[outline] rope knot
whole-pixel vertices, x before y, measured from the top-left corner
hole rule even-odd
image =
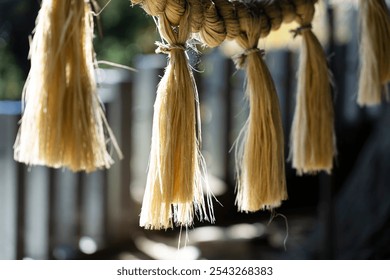
[[[246,63],[247,57],[252,54],[257,53],[258,53],[263,57],[265,54],[265,50],[257,48],[252,48],[250,49],[246,49],[244,52],[233,57],[233,60],[235,64],[237,69],[243,69]]]
[[[302,33],[306,30],[311,30],[312,28],[312,24],[304,24],[306,25],[301,25],[301,26],[295,29],[291,30],[290,29],[290,33],[294,34],[293,35],[294,40],[298,35],[302,35]]]
[[[158,54],[163,53],[163,54],[167,54],[169,55],[172,51],[173,50],[179,50],[186,51],[186,46],[181,44],[166,44],[162,42],[156,42],[157,48],[155,52]]]

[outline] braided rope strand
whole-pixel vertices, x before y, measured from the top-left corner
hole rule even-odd
[[[245,6],[249,9],[247,15],[254,14],[261,19],[259,28],[262,30],[261,38],[267,37],[270,31],[274,31],[279,29],[283,23],[289,23],[295,20],[300,24],[303,22],[310,23],[314,15],[314,5],[318,0],[274,0],[252,1],[246,2],[240,1],[216,0],[140,0],[131,0],[133,4],[141,5],[148,14],[152,16],[157,16],[164,13],[173,26],[177,26],[186,8],[190,9],[190,22],[192,29],[192,33],[200,33],[200,39],[203,44],[209,47],[218,47],[225,39],[232,40],[236,39],[239,35],[240,26],[239,22],[242,15],[237,14],[237,7],[247,2]]]

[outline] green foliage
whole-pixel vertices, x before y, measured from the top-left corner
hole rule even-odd
[[[146,15],[144,11],[138,6],[131,7],[130,0],[112,0],[111,2],[101,14],[99,18],[99,22],[96,27],[97,38],[95,39],[94,44],[98,60],[107,60],[111,62],[118,63],[131,66],[133,57],[138,54],[154,51],[154,42],[157,38],[156,28],[152,18]],[[101,0],[99,3],[102,8],[107,0]]]
[[[21,95],[24,82],[27,75],[27,70],[29,67],[29,62],[27,59],[28,47],[28,34],[30,34],[34,27],[35,15],[35,11],[37,11],[38,5],[36,1],[21,1],[7,0],[5,1],[0,1],[0,99],[19,99]]]
[[[8,50],[6,46],[5,41],[0,38],[0,100],[5,99],[19,99],[21,95],[23,84],[23,76],[19,66],[15,63],[15,59],[12,53]]]
[[[96,20],[94,45],[98,60],[104,60],[129,66],[131,66],[133,57],[138,54],[143,53],[153,52],[155,47],[154,42],[157,38],[156,28],[152,18],[146,15],[144,11],[138,6],[131,7],[130,0],[112,0]],[[35,7],[34,11],[38,9],[37,2],[24,0],[22,1],[11,1],[0,2],[0,99],[16,99],[20,98],[24,82],[29,66],[26,53],[28,49],[28,36],[23,34],[23,39],[20,30],[29,30],[26,34],[30,33],[34,26],[34,19],[36,15],[32,13],[32,7]],[[102,7],[110,0],[98,0],[98,4]]]

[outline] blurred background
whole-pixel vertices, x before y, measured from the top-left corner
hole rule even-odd
[[[28,58],[29,38],[33,30],[40,4],[38,0],[0,0],[0,259],[283,259],[390,259],[390,129],[390,109],[388,104],[371,108],[359,108],[356,104],[359,58],[359,25],[356,1],[318,1],[315,30],[326,50],[330,67],[334,76],[334,96],[338,153],[332,175],[296,176],[288,161],[286,170],[289,198],[275,213],[261,212],[250,214],[237,213],[235,204],[234,152],[230,150],[248,114],[247,104],[243,92],[243,73],[235,69],[230,56],[239,52],[234,43],[228,43],[217,49],[204,49],[201,54],[190,53],[191,62],[196,72],[196,78],[201,101],[203,137],[203,151],[208,167],[210,184],[220,204],[215,202],[216,224],[194,222],[194,227],[180,233],[180,229],[164,231],[146,231],[137,226],[145,182],[149,153],[155,91],[167,61],[166,56],[154,54],[154,43],[158,38],[154,21],[138,7],[132,7],[127,0],[112,0],[98,20],[94,44],[98,59],[135,67],[138,72],[112,68],[99,68],[99,93],[105,105],[108,120],[126,157],[108,170],[87,174],[43,167],[28,167],[13,161],[13,146],[21,114],[21,92],[30,67]],[[266,59],[277,87],[283,115],[287,155],[290,130],[295,103],[296,76],[299,53],[299,38],[293,40],[289,30],[293,26],[286,26],[259,44],[266,49]],[[180,238],[182,248],[177,250]]]

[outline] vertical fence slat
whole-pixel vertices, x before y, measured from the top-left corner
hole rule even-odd
[[[203,144],[203,151],[208,169],[209,174],[213,175],[226,182],[227,177],[225,164],[228,162],[229,140],[228,130],[229,122],[225,121],[230,118],[228,114],[230,88],[229,86],[230,76],[229,67],[230,61],[220,54],[218,50],[216,50],[205,57],[206,64],[205,67],[205,72],[200,75],[201,81],[199,92],[200,96],[202,116]]]
[[[130,190],[132,196],[137,202],[141,203],[146,183],[146,173],[148,165],[152,132],[153,106],[156,94],[156,91],[159,80],[159,75],[162,75],[164,67],[166,66],[166,58],[162,55],[143,55],[138,57],[135,62],[135,66],[139,71],[135,73],[132,105],[132,126],[131,130],[132,140],[130,164],[131,184]],[[134,209],[139,215],[140,209]]]
[[[115,135],[124,157],[121,161],[113,151],[115,163],[106,173],[105,185],[104,190],[106,193],[106,201],[104,202],[106,206],[106,216],[105,220],[106,226],[106,237],[108,244],[120,242],[129,238],[129,219],[130,215],[129,210],[129,202],[130,198],[129,191],[129,175],[130,149],[129,151],[130,141],[128,138],[130,134],[132,120],[128,118],[131,107],[131,76],[128,71],[110,70],[105,70],[106,80],[101,91],[107,91],[111,97],[110,101],[107,105],[107,115],[111,128]]]
[[[13,157],[13,152],[12,148],[16,133],[17,127],[18,116],[3,114],[0,113],[0,185],[0,259],[16,259],[19,255],[23,257],[23,243],[19,243],[20,255],[17,251],[18,243],[18,211],[17,207],[18,193],[18,189],[17,184],[22,190],[23,184],[19,184],[17,175],[18,173],[19,165],[13,161],[8,160]]]
[[[16,259],[20,260],[25,257],[25,236],[26,208],[25,210],[26,201],[25,178],[26,174],[24,165],[20,163],[16,163],[16,181],[17,181],[16,185],[17,189],[16,194],[16,205],[14,206],[17,214],[16,215]]]
[[[81,237],[86,237],[91,238],[95,242],[97,247],[101,247],[104,243],[105,236],[104,225],[104,209],[102,206],[104,203],[105,198],[104,195],[104,191],[105,171],[98,171],[91,174],[88,174],[85,178],[83,189],[83,193],[81,201],[82,202],[81,219],[82,222],[81,227]]]
[[[26,221],[25,228],[25,253],[26,257],[36,259],[47,259],[48,246],[47,242],[48,238],[48,204],[49,182],[48,178],[49,176],[49,170],[45,167],[31,167],[26,177],[25,208]]]

